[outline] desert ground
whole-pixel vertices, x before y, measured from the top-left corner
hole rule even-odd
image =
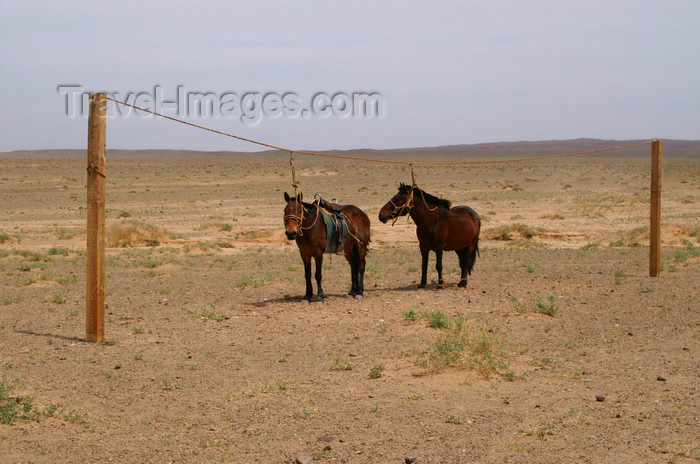
[[[326,255],[323,268],[325,301],[303,305],[303,267],[296,245],[283,234],[283,192],[292,192],[288,155],[107,155],[106,340],[99,344],[85,343],[86,159],[0,159],[0,463],[407,463],[679,463],[700,461],[700,156],[665,152],[662,199],[662,270],[659,278],[648,277],[649,153],[616,153],[507,164],[416,168],[417,184],[426,191],[475,209],[482,216],[481,251],[467,289],[458,289],[459,269],[455,253],[444,253],[446,289],[438,291],[432,253],[427,288],[419,291],[420,261],[414,223],[401,219],[393,226],[377,221],[378,211],[410,177],[408,167],[296,156],[297,177],[307,200],[316,192],[365,209],[373,224],[363,300],[349,300],[350,268],[342,255]],[[411,151],[406,158],[425,161],[426,156]],[[434,159],[457,159],[458,154],[442,154]]]

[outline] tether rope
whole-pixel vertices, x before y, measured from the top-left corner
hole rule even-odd
[[[303,150],[295,150],[274,145],[225,132],[220,131],[192,123],[144,108],[140,107],[105,96],[105,99],[147,113],[151,114],[183,124],[214,133],[261,146],[290,153],[290,155],[297,154],[320,157],[379,163],[403,165],[412,167],[413,165],[432,166],[467,165],[490,164],[517,162],[540,160],[583,155],[609,151],[640,146],[652,143],[651,140],[619,146],[585,151],[570,153],[511,159],[495,160],[450,161],[438,162],[412,162],[371,158],[367,158],[342,155],[335,155]],[[415,185],[415,176],[413,180]]]

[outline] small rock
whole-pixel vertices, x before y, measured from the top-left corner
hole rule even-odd
[[[412,464],[417,462],[417,457],[406,457],[405,460],[405,464]]]
[[[301,455],[296,458],[296,464],[308,464],[311,462],[312,458],[308,456],[302,455]]]
[[[328,442],[329,443],[333,441],[333,437],[328,435],[324,435],[317,438],[318,441]]]
[[[114,369],[117,370],[122,368],[121,364],[118,364],[114,366]]]
[[[597,402],[601,402],[605,401],[605,396],[600,395],[596,395],[596,400]]]
[[[658,376],[657,379],[657,381],[665,382],[666,380],[667,379],[662,376]]]

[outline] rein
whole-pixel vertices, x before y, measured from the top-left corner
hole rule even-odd
[[[436,210],[440,207],[438,206],[433,207],[435,208],[430,208],[427,203],[424,196],[424,192],[423,191],[419,189],[423,202],[427,209],[431,212]]]

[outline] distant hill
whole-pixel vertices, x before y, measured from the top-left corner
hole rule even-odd
[[[371,149],[336,150],[323,151],[324,153],[379,158],[399,158],[403,156],[453,159],[462,157],[479,158],[518,156],[532,156],[568,153],[600,149],[643,142],[644,140],[572,139],[568,140],[500,142],[473,144],[377,150]],[[107,156],[122,158],[151,158],[209,156],[242,156],[279,154],[279,151],[269,150],[255,153],[245,152],[223,151],[170,150],[160,149],[129,150],[108,149]],[[86,157],[86,149],[61,149],[47,150],[22,150],[0,153],[0,159],[78,159]],[[663,145],[664,155],[700,157],[700,140],[683,140],[665,139]],[[607,152],[590,156],[635,155],[649,155],[649,146],[640,146],[619,151]]]

